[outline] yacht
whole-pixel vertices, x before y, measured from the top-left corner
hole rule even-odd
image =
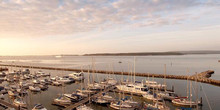
[[[92,101],[93,102],[97,104],[103,105],[106,106],[108,104],[110,104],[110,101],[107,100],[102,97],[95,97],[97,98],[93,98]]]
[[[76,110],[93,110],[93,109],[85,105],[84,105],[77,107]]]
[[[34,92],[40,92],[41,90],[39,87],[35,86],[29,86],[29,89]]]
[[[61,86],[62,84],[61,83],[57,81],[54,81],[53,80],[52,85],[57,86]]]
[[[40,84],[40,81],[36,79],[32,81],[34,82],[32,83],[36,84]]]
[[[142,84],[136,83],[132,84],[134,83],[129,83],[131,84],[119,85],[116,86],[119,91],[128,92],[128,93],[137,94],[148,94],[148,87]]]
[[[135,101],[130,97],[126,96],[128,97],[126,97],[123,99],[121,100],[125,103],[131,105],[131,106],[136,108],[137,106],[138,108],[139,103]]]
[[[75,102],[79,101],[83,99],[81,96],[74,93],[70,94],[63,94],[64,97],[68,98],[72,101]]]
[[[196,107],[199,103],[200,102],[197,103],[193,101],[188,100],[188,98],[175,98],[177,99],[173,99],[172,102],[174,105],[188,107]]]
[[[106,78],[108,79],[104,79],[104,81],[100,83],[105,84],[110,85],[110,86],[118,84],[117,83],[117,81],[112,78]]]
[[[88,84],[88,88],[93,91],[97,91],[101,90],[105,88],[105,85],[104,84],[96,83],[96,82],[92,84]]]
[[[6,76],[6,73],[4,72],[0,72],[0,77],[2,77]]]
[[[58,82],[62,83],[67,84],[72,82],[73,81],[68,78],[60,78],[56,80],[58,81],[56,82]]]
[[[145,85],[149,88],[157,88],[155,89],[159,88],[157,89],[163,89],[167,87],[167,85],[161,84],[159,84],[155,81],[148,81],[148,79],[145,83]]]
[[[57,98],[55,99],[54,100],[55,103],[68,105],[71,104],[71,100],[68,98],[62,95]]]
[[[156,93],[153,93],[149,92],[148,94],[144,94],[142,95],[145,99],[156,102],[157,101],[162,101],[162,97],[161,99]]]
[[[28,69],[23,70],[21,73],[24,74],[30,74],[30,70]]]
[[[176,92],[167,91],[161,92],[163,91],[157,93],[157,95],[163,99],[166,100],[172,100],[178,98],[178,95],[174,93]]]
[[[85,79],[84,74],[83,72],[79,72],[79,73],[74,72],[74,73],[69,74],[69,78],[70,77],[77,81],[84,80]]]
[[[14,105],[18,107],[27,108],[27,103],[23,100],[20,98],[16,98],[13,102]]]
[[[48,89],[48,86],[44,84],[39,84],[38,86],[41,90],[45,90]]]
[[[101,97],[106,100],[110,101],[114,101],[115,99],[111,96],[105,93],[102,93],[102,95],[98,97]]]
[[[117,110],[134,110],[134,108],[130,105],[126,103],[123,103],[123,101],[119,101],[115,102],[111,102],[110,107]]]
[[[14,97],[18,96],[18,93],[14,91],[9,90],[8,93],[9,96]]]
[[[161,103],[158,102],[157,103],[151,104],[144,104],[144,106],[142,110],[170,110],[170,108],[163,103],[159,102]]]
[[[45,107],[44,108],[42,104],[36,104],[32,110],[47,110]]]
[[[88,89],[82,88],[84,89],[78,89],[75,91],[80,92],[84,94],[93,94],[97,92],[95,91],[93,91]]]

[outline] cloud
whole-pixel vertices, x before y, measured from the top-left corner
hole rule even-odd
[[[81,32],[87,32],[95,30],[104,29],[120,28],[125,26],[136,27],[143,27],[157,25],[169,25],[181,23],[181,22],[190,18],[183,15],[188,15],[188,9],[201,6],[208,7],[215,7],[219,6],[219,1],[211,1],[203,2],[196,0],[70,0],[5,0],[0,0],[0,33],[1,33],[0,37],[9,36],[13,37],[18,36],[43,36],[54,35],[73,34]],[[178,15],[179,12],[183,13],[182,15]]]

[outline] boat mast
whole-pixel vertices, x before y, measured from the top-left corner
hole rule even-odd
[[[189,70],[187,70],[187,100],[189,97],[189,80],[188,82],[189,78]]]
[[[165,88],[164,89],[166,93],[166,63],[164,66],[164,84]]]
[[[90,73],[89,68],[90,70],[90,65],[88,68],[88,84],[90,84]],[[90,100],[90,91],[89,94],[89,105],[91,103]]]
[[[136,70],[135,72],[136,61],[136,57],[134,57],[134,84],[135,82],[135,74]]]
[[[192,82],[190,80],[190,107],[192,107],[192,89],[191,91],[192,87]]]

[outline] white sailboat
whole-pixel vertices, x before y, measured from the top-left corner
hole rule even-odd
[[[69,74],[69,78],[70,77],[77,81],[80,81],[85,79],[84,74],[83,72],[79,72],[79,73],[74,72],[74,73]]]
[[[48,110],[41,104],[36,104],[32,110]]]

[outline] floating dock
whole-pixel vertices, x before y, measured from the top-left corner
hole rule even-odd
[[[188,80],[186,79],[199,82],[206,83],[218,86],[220,86],[220,80],[209,79],[214,72],[213,70],[208,70],[206,71],[205,71],[201,73],[192,75],[193,76],[179,75],[173,75],[163,74],[147,73],[135,73],[135,76],[148,77],[162,78],[173,79]],[[79,72],[82,71],[89,71],[85,69],[80,70],[82,69],[61,68],[53,67],[47,67],[35,66],[19,65],[12,65],[4,64],[0,64],[0,66],[8,66],[24,68],[28,68],[41,69],[54,70],[71,71]],[[126,75],[130,75],[130,73],[128,72],[122,72],[124,73],[117,71],[110,71],[98,70],[94,70],[95,73],[108,74],[123,75],[121,74]]]
[[[8,71],[8,68],[0,68],[0,72],[3,71]]]
[[[115,86],[110,86],[112,87],[109,87],[103,91],[101,91],[95,94],[90,96],[90,98],[88,97],[76,103],[65,108],[64,110],[73,110],[82,105],[89,102],[89,99],[90,101],[93,97],[94,98],[98,96],[102,96],[100,95],[104,92],[107,92],[111,90],[115,89]]]
[[[7,109],[8,108],[14,108],[16,110],[22,110],[22,108],[20,108],[14,105],[4,101],[5,100],[0,99],[0,105],[6,108]],[[10,109],[10,110],[11,110],[12,109]]]

